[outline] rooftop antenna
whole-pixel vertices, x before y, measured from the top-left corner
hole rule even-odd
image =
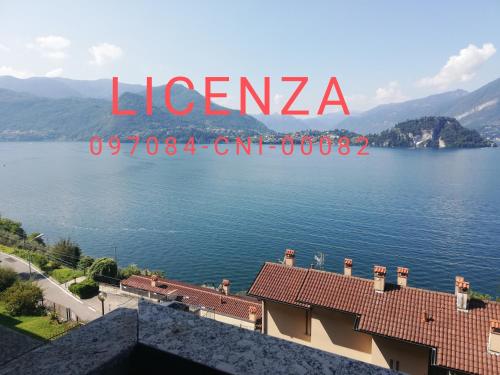
[[[318,252],[318,253],[314,255],[314,259],[315,263],[313,266],[313,268],[317,269],[322,270],[324,269],[325,259],[325,254],[321,252]]]

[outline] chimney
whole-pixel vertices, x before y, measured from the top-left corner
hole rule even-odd
[[[158,277],[157,275],[153,275],[151,278],[151,285],[152,287],[156,287],[157,286],[157,282],[159,278]]]
[[[461,282],[465,282],[464,277],[460,276],[456,276],[455,279],[455,295],[457,295],[458,291],[458,283]]]
[[[223,292],[225,295],[229,295],[230,287],[230,281],[227,279],[223,279],[222,284],[222,288]]]
[[[500,320],[491,320],[490,323],[490,329],[488,345],[488,351],[492,354],[500,355]]]
[[[462,277],[461,280],[456,281],[456,301],[457,309],[460,311],[467,311],[468,307],[468,299],[469,283],[465,281],[464,282]]]
[[[255,306],[250,306],[249,309],[249,320],[253,322],[256,322],[257,318],[257,307]]]
[[[289,267],[294,267],[295,265],[295,251],[291,249],[286,249],[285,252],[284,264]]]
[[[433,320],[432,315],[432,314],[426,311],[422,311],[421,316],[421,321],[425,323],[427,322],[431,322]]]
[[[409,273],[409,269],[404,267],[397,267],[397,285],[401,287],[406,287],[407,285],[408,277]]]
[[[346,258],[344,260],[344,275],[347,276],[351,276],[352,274],[352,267],[353,263],[352,259]]]
[[[376,292],[383,292],[385,288],[386,267],[376,265],[375,267],[374,265],[374,288]]]

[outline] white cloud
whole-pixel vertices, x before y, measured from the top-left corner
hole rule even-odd
[[[45,57],[52,59],[63,59],[67,57],[67,53],[64,51],[71,45],[71,41],[61,36],[49,35],[47,36],[40,36],[35,39],[35,43],[29,43],[25,46],[29,49],[34,49],[39,51]]]
[[[380,87],[376,89],[374,95],[356,94],[348,96],[346,100],[350,108],[357,110],[366,110],[382,104],[401,102],[409,99],[402,91],[398,82],[396,81],[390,81],[386,86]]]
[[[54,77],[58,77],[62,75],[63,71],[63,69],[61,68],[57,68],[50,71],[45,74],[45,77],[53,78]]]
[[[406,100],[407,98],[402,92],[397,81],[391,81],[387,86],[378,88],[375,93],[375,101],[380,104],[399,102]]]
[[[67,54],[63,51],[52,51],[50,52],[46,52],[45,51],[44,56],[52,59],[63,59],[67,57]]]
[[[282,101],[284,96],[282,94],[276,93],[273,98],[275,103],[275,104],[279,105]]]
[[[101,43],[88,49],[92,57],[91,64],[96,65],[103,65],[109,62],[117,59],[121,57],[123,53],[122,49],[118,46],[107,43]]]
[[[4,44],[0,43],[0,52],[10,52],[10,48]]]
[[[494,45],[491,43],[486,43],[480,48],[470,43],[466,48],[461,49],[458,54],[450,57],[447,62],[435,76],[423,78],[417,82],[417,86],[423,86],[436,87],[441,89],[445,89],[450,85],[457,82],[464,82],[469,80],[474,77],[477,69],[486,61],[495,54],[496,50]]]
[[[66,48],[70,46],[71,42],[67,39],[63,37],[59,36],[49,35],[50,36],[45,36],[37,37],[35,40],[38,46],[43,49],[52,50],[61,50]]]
[[[27,78],[31,76],[32,76],[32,74],[25,71],[23,71],[17,70],[9,66],[0,66],[0,76],[6,75],[8,76],[12,76],[18,78]]]

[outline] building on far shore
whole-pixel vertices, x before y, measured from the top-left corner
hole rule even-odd
[[[197,315],[251,330],[261,330],[261,305],[256,299],[245,296],[230,295],[230,281],[226,279],[222,281],[220,290],[203,287],[169,279],[165,279],[154,276],[132,276],[119,284],[122,292],[168,304],[172,307],[191,312]]]
[[[411,374],[500,374],[500,303],[469,298],[469,284],[462,277],[456,276],[454,294],[408,287],[409,269],[402,267],[397,267],[397,285],[386,283],[387,268],[375,265],[373,280],[352,276],[352,259],[344,259],[344,273],[340,274],[295,266],[295,251],[287,249],[283,263],[264,263],[248,294],[262,300],[262,331],[266,334],[369,363]]]

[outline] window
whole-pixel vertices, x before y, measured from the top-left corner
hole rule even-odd
[[[308,310],[306,310],[306,330],[305,334],[309,336],[311,335],[311,326],[310,328],[311,322],[311,312]]]
[[[399,361],[397,360],[390,359],[389,364],[390,369],[394,370],[399,371]]]

